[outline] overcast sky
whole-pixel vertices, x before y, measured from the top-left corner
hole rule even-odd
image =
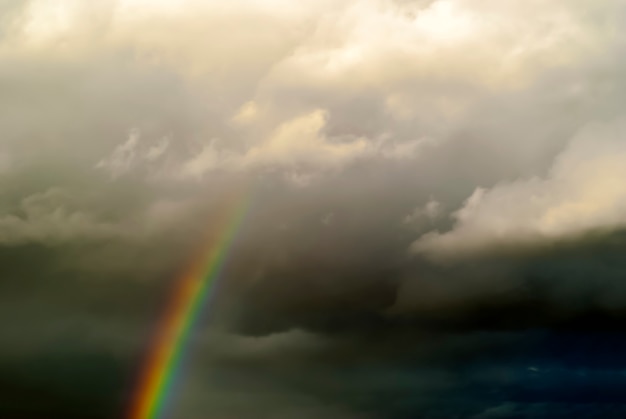
[[[620,0],[91,0],[0,0],[0,394],[0,412],[38,417],[119,418],[136,369],[177,275],[188,265],[206,233],[219,230],[217,214],[235,193],[250,197],[250,209],[211,304],[192,340],[193,354],[172,406],[172,418],[354,418],[469,417],[623,417],[624,363],[617,350],[626,307],[626,77],[626,3]],[[581,349],[590,339],[600,343],[590,349]],[[605,389],[589,396],[589,387]]]

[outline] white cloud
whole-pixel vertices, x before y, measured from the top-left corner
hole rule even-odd
[[[142,140],[141,132],[137,128],[130,131],[126,141],[116,146],[111,155],[99,161],[95,167],[102,170],[109,172],[113,178],[117,178],[131,171],[135,168],[142,164],[156,163],[159,159],[165,155],[170,145],[170,139],[165,136],[150,144]]]
[[[429,201],[425,204],[423,206],[417,207],[409,214],[404,218],[403,222],[408,225],[416,227],[422,227],[424,223],[428,223],[432,225],[435,220],[440,217],[443,211],[443,207],[440,202],[431,197]]]
[[[455,213],[456,224],[452,230],[444,233],[432,232],[423,236],[413,244],[413,250],[434,255],[452,255],[481,250],[504,244],[520,244],[571,237],[592,230],[626,227],[626,140],[625,136],[626,123],[621,121],[616,123],[590,126],[577,135],[555,161],[547,176],[501,183],[490,189],[477,188],[462,208]]]
[[[11,88],[4,96],[0,156],[9,155],[11,167],[38,167],[42,160],[51,167],[85,166],[80,158],[117,178],[128,175],[139,183],[149,176],[153,203],[167,200],[174,177],[181,195],[207,181],[217,172],[233,175],[259,171],[298,187],[306,187],[329,174],[346,176],[319,194],[329,196],[367,182],[390,181],[399,196],[417,190],[446,189],[436,195],[459,199],[481,183],[492,185],[502,176],[538,173],[551,155],[579,125],[595,118],[612,117],[623,109],[618,53],[621,43],[617,24],[623,13],[623,2],[476,0],[399,1],[383,0],[307,0],[299,2],[284,0],[132,0],[85,2],[74,0],[32,0],[12,20],[0,42],[1,76]],[[600,208],[610,207],[610,192],[619,186],[604,185],[605,199],[588,187],[579,199],[561,191],[582,189],[584,182],[573,181],[556,167],[548,177],[516,181],[477,193],[457,215],[457,227],[450,233],[436,233],[418,240],[417,249],[436,248],[481,238],[487,243],[518,230],[522,236],[559,237],[604,223],[614,225],[618,216],[610,212],[600,217]],[[434,208],[401,208],[409,223],[434,219]],[[357,162],[374,175],[366,180],[353,168]],[[142,127],[127,137],[123,133],[128,127]],[[122,140],[120,145],[109,146],[111,137]],[[484,164],[475,164],[482,152]]]
[[[248,101],[239,109],[232,119],[235,123],[243,125],[249,124],[259,117],[259,108],[257,104],[253,101]]]
[[[185,126],[186,121],[175,121],[187,137],[176,141],[205,142],[201,151],[190,158],[182,173],[195,178],[211,170],[246,170],[260,168],[304,175],[341,168],[365,156],[393,160],[418,156],[427,137],[442,140],[472,117],[472,110],[480,108],[485,92],[514,91],[525,86],[547,70],[586,62],[593,47],[611,44],[611,32],[588,17],[586,1],[576,8],[564,1],[519,3],[511,1],[447,0],[401,3],[388,0],[347,0],[339,5],[332,1],[234,0],[230,2],[190,0],[127,0],[91,2],[72,0],[30,1],[21,19],[16,20],[16,35],[1,40],[0,59],[17,55],[69,65],[88,95],[95,95],[94,86],[105,80],[107,66],[131,68],[138,84],[144,71],[164,70],[195,101],[181,112],[206,121],[204,126]],[[132,140],[98,163],[116,176],[130,172],[138,160]],[[144,105],[157,115],[149,115],[163,124],[173,112],[166,92]],[[173,141],[152,147],[143,160],[156,160],[174,150]],[[97,109],[95,113],[105,126],[114,125],[113,114],[123,109]],[[132,115],[124,126],[143,126],[145,115]],[[358,112],[357,98],[370,102],[367,111]],[[82,69],[83,61],[99,63]],[[124,103],[145,104],[132,98]],[[609,12],[614,7],[610,1],[605,7]],[[333,128],[346,127],[339,135]],[[101,92],[105,104],[108,92]],[[31,48],[33,41],[42,48]]]
[[[213,140],[183,166],[183,175],[200,176],[206,172],[214,170],[237,170],[284,168],[282,169],[306,168],[337,169],[373,151],[371,143],[366,138],[348,138],[340,139],[328,138],[323,132],[327,119],[327,114],[321,110],[316,110],[307,114],[298,116],[281,124],[271,133],[269,137],[259,144],[251,146],[248,150],[242,153],[238,153],[222,148],[218,148],[218,140]]]
[[[276,66],[270,80],[277,85],[308,85],[312,87],[325,88],[341,86],[345,89],[359,89],[365,86],[383,86],[397,94],[402,93],[402,89],[395,89],[408,80],[432,79],[434,81],[453,80],[491,88],[521,87],[536,74],[550,67],[575,62],[584,54],[584,44],[595,41],[582,27],[587,23],[576,15],[577,11],[560,2],[542,5],[542,18],[528,18],[536,12],[536,5],[519,6],[510,1],[495,2],[438,0],[411,8],[398,8],[386,1],[348,2],[342,13],[320,21],[319,30],[312,34],[294,53]]]
[[[165,154],[170,144],[170,140],[166,137],[163,137],[155,144],[150,147],[147,151],[144,158],[149,161],[153,161],[158,159]]]
[[[107,170],[114,178],[124,174],[130,170],[136,159],[137,152],[137,148],[139,144],[140,136],[140,132],[137,130],[132,130],[129,134],[128,139],[123,143],[119,145],[115,148],[110,156],[98,162],[95,168]]]
[[[317,167],[337,168],[370,152],[370,143],[364,138],[357,138],[333,139],[327,137],[323,132],[327,122],[327,113],[321,110],[316,110],[310,113],[295,118],[280,125],[266,142],[260,146],[252,147],[246,157],[247,165],[264,165],[269,166],[273,164],[284,166],[302,166],[313,165]]]
[[[180,170],[182,177],[186,177],[201,178],[205,173],[217,170],[236,170],[240,168],[242,164],[242,156],[219,147],[219,139],[211,139],[198,153],[185,162]]]
[[[311,181],[316,174],[331,171],[338,171],[361,159],[376,158],[391,160],[407,160],[417,157],[422,147],[434,143],[429,139],[416,140],[397,143],[384,136],[377,139],[373,139],[351,135],[337,136],[330,136],[325,132],[328,122],[328,112],[318,109],[281,123],[264,140],[249,146],[244,152],[238,152],[228,148],[226,144],[218,139],[213,139],[183,165],[181,172],[184,177],[200,177],[208,172],[219,170],[225,171],[274,170],[284,171],[288,179],[297,185],[303,186]]]

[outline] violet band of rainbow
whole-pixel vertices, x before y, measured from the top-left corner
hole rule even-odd
[[[222,228],[216,239],[206,245],[205,249],[199,253],[198,257],[178,280],[176,290],[170,302],[163,321],[160,325],[155,341],[143,370],[132,404],[128,419],[159,419],[162,414],[175,377],[195,325],[220,276],[233,243],[249,209],[249,199],[247,195],[237,201],[227,213]]]

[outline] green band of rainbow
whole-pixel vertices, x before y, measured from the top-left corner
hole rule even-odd
[[[172,299],[157,335],[154,347],[145,366],[128,419],[157,419],[162,414],[165,403],[192,331],[213,286],[219,277],[227,255],[248,210],[248,200],[246,196],[227,213],[226,221],[216,241],[212,241],[200,254],[200,256],[179,279],[179,285]]]

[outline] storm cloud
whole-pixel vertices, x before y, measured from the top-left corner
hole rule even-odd
[[[623,362],[607,348],[625,344],[619,337],[626,311],[625,263],[626,157],[625,5],[621,1],[393,0],[300,1],[272,0],[101,0],[0,0],[0,304],[2,331],[0,338],[0,412],[47,417],[118,417],[131,396],[132,379],[175,280],[207,237],[219,229],[220,213],[236,196],[246,196],[250,207],[212,302],[192,340],[194,368],[183,381],[174,417],[335,417],[339,418],[494,417],[610,417],[626,411],[614,389],[624,389]],[[585,352],[580,343],[595,332],[603,343]],[[41,400],[40,407],[24,406],[33,395]],[[595,379],[605,395],[588,391]],[[456,412],[442,401],[454,398]]]

